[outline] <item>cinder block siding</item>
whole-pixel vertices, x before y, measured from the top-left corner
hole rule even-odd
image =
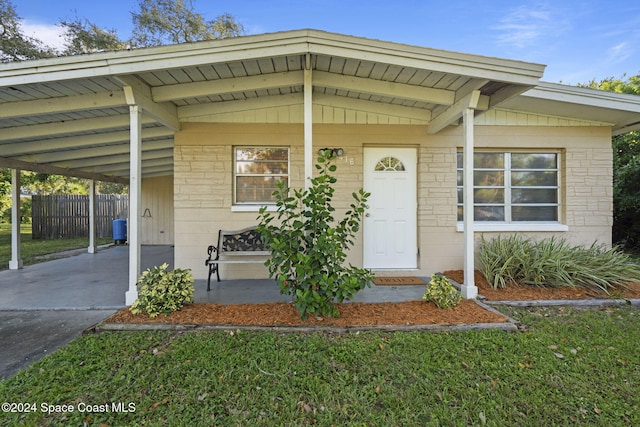
[[[189,123],[176,135],[174,181],[176,266],[192,269],[197,279],[206,277],[204,262],[207,246],[216,242],[218,229],[236,229],[257,224],[257,212],[232,212],[233,192],[233,146],[278,145],[290,147],[290,185],[295,188],[303,188],[303,126],[296,124],[217,124]],[[418,219],[419,271],[412,273],[426,275],[439,271],[462,268],[462,234],[456,230],[456,152],[463,142],[461,128],[450,127],[437,135],[427,135],[425,126],[395,125],[347,125],[315,124],[314,129],[314,160],[318,149],[326,147],[342,147],[345,151],[344,158],[337,160],[336,217],[340,217],[351,202],[351,193],[363,186],[363,151],[366,146],[398,145],[416,148],[418,153]],[[610,245],[612,205],[610,129],[605,127],[493,126],[476,126],[475,144],[478,149],[494,148],[503,150],[526,149],[541,149],[558,150],[562,156],[561,178],[562,182],[561,221],[569,226],[569,231],[558,234],[577,244],[589,244],[596,240]],[[266,277],[267,273],[263,266],[242,264],[223,269],[223,277]],[[362,242],[361,234],[349,256],[349,262],[359,266],[362,262]],[[551,233],[534,233],[542,237]],[[484,233],[489,238],[495,233]]]
[[[560,154],[560,177],[561,181],[560,222],[568,226],[568,232],[522,232],[526,237],[543,238],[555,235],[566,239],[572,244],[591,245],[594,241],[611,246],[612,208],[612,153],[610,129],[605,127],[577,127],[475,126],[475,150],[494,149],[507,151],[523,149],[546,150],[557,150]],[[424,273],[463,268],[463,234],[456,231],[455,211],[456,195],[455,190],[447,193],[447,185],[439,186],[440,180],[446,180],[448,185],[455,186],[455,154],[462,137],[459,129],[449,128],[433,138],[421,148],[419,187],[421,192],[419,212],[420,268]],[[505,232],[484,232],[475,234],[477,247],[482,236],[488,239]],[[428,163],[448,152],[449,154],[448,166]]]

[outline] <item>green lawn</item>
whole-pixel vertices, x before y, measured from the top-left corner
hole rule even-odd
[[[21,224],[21,256],[25,265],[29,265],[46,260],[37,258],[39,256],[79,248],[88,247],[88,238],[59,239],[51,240],[32,240],[31,235],[31,224]],[[8,264],[11,258],[11,224],[0,223],[0,270],[4,270],[8,268]],[[107,238],[97,239],[97,244],[102,244],[112,241]]]
[[[513,333],[498,331],[325,334],[287,334],[267,332],[158,332],[106,333],[84,336],[0,385],[1,402],[30,403],[34,413],[2,413],[0,425],[90,425],[189,426],[210,425],[255,426],[293,425],[416,426],[440,425],[539,426],[563,425],[640,426],[640,350],[640,311],[628,307],[574,311],[566,308],[511,309],[508,313],[527,325],[524,332]],[[73,405],[74,412],[42,413],[49,405]],[[101,405],[83,413],[87,405]]]

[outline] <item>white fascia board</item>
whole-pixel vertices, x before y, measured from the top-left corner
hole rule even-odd
[[[362,43],[356,43],[351,40],[344,43],[337,43],[333,40],[328,43],[324,43],[320,40],[311,39],[309,43],[309,50],[311,54],[356,58],[366,61],[383,63],[447,73],[462,75],[477,78],[501,81],[529,86],[533,86],[538,83],[544,72],[546,65],[460,53],[365,39],[359,39]]]
[[[430,70],[533,86],[537,84],[544,71],[545,65],[427,48],[311,30],[300,30],[288,32],[239,37],[213,41],[164,46],[150,48],[12,63],[0,65],[0,86],[5,86],[112,75],[124,75],[157,70],[269,57],[311,53],[321,55],[332,55]]]
[[[589,121],[604,124],[611,126],[614,135],[636,130],[640,125],[640,96],[611,92],[544,82],[520,95],[505,101],[500,107],[515,111],[528,112]]]
[[[307,44],[304,39],[289,43],[283,43],[276,40],[261,40],[253,41],[242,38],[243,43],[229,44],[222,41],[204,42],[163,46],[155,48],[138,49],[73,57],[65,57],[32,61],[24,61],[11,66],[0,65],[0,86],[7,86],[96,77],[96,76],[125,75],[175,68],[195,66],[206,64],[240,61],[255,58],[301,54],[307,51]]]
[[[617,110],[636,112],[640,113],[640,96],[636,95],[624,94],[587,88],[545,82],[541,82],[537,86],[523,93],[521,96],[557,101]]]

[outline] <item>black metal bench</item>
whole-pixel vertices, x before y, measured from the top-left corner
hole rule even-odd
[[[229,231],[219,230],[217,246],[208,246],[207,252],[209,257],[205,261],[205,265],[209,267],[207,286],[207,291],[210,291],[210,282],[211,276],[215,271],[217,278],[220,283],[219,264],[225,264],[250,263],[264,263],[266,259],[256,259],[255,256],[268,256],[271,254],[262,241],[259,234],[255,226],[239,230],[233,231]]]

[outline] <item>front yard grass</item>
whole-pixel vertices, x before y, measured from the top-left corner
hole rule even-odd
[[[21,224],[21,255],[24,265],[29,265],[46,261],[46,259],[38,258],[40,256],[69,250],[88,247],[89,243],[88,238],[71,238],[47,240],[33,240],[31,236],[31,224]],[[4,270],[8,269],[8,264],[11,258],[11,225],[6,223],[0,223],[0,270]],[[97,238],[97,244],[104,244],[113,241],[107,238]]]
[[[625,307],[585,310],[562,308],[509,309],[508,313],[528,326],[522,332],[480,331],[437,333],[428,332],[390,333],[375,332],[334,335],[321,333],[299,334],[268,332],[145,332],[105,333],[83,336],[9,380],[0,383],[1,402],[34,403],[35,413],[0,413],[0,425],[252,425],[345,425],[374,426],[483,425],[500,426],[583,425],[622,426],[640,425],[640,351],[640,313],[636,307]],[[73,404],[74,412],[43,413],[43,407]],[[92,412],[78,412],[85,405],[97,405]],[[130,412],[113,412],[124,408]]]

